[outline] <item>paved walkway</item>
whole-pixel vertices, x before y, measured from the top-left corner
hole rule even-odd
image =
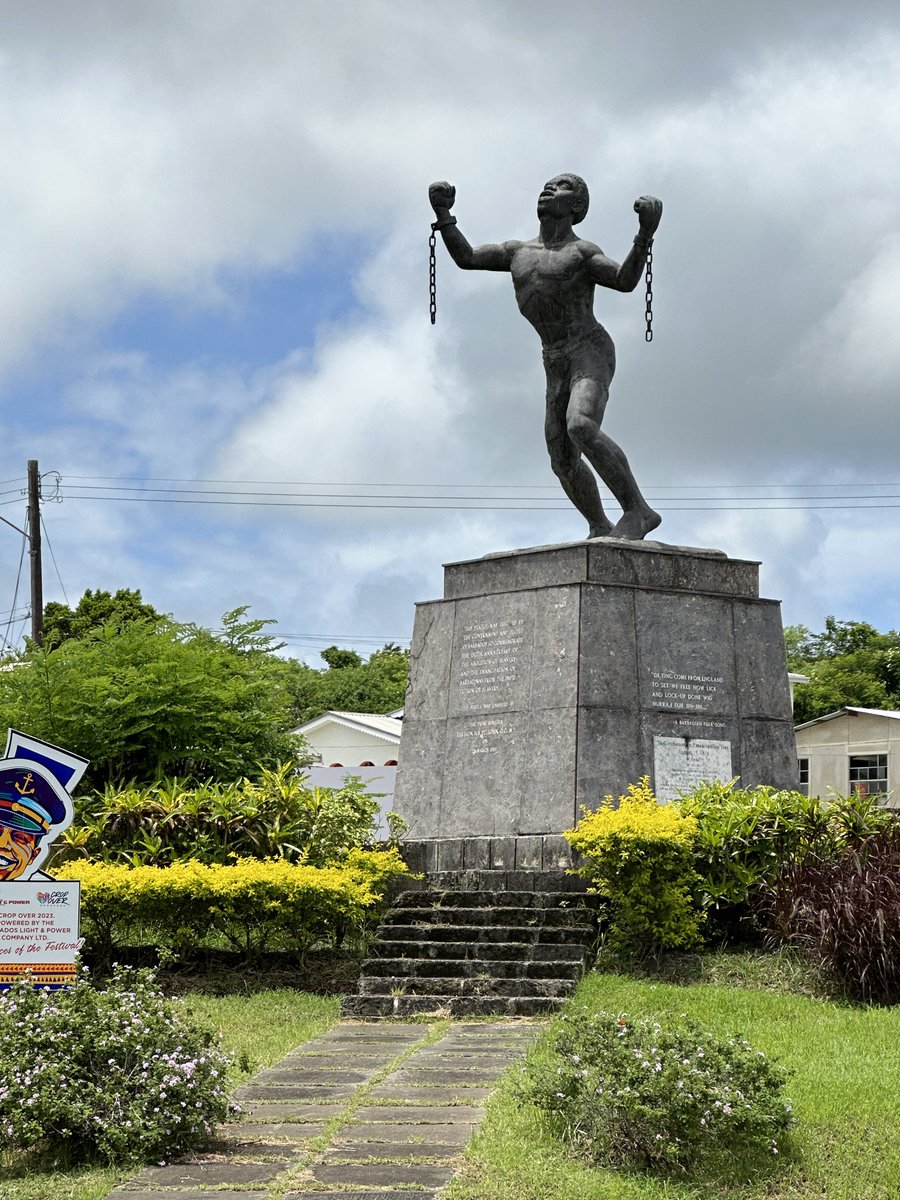
[[[223,1128],[221,1142],[209,1153],[179,1164],[149,1168],[110,1194],[108,1200],[325,1200],[330,1194],[343,1200],[431,1200],[453,1175],[460,1154],[483,1115],[483,1104],[501,1073],[526,1051],[538,1027],[520,1022],[459,1023],[441,1035],[440,1028],[419,1023],[343,1024],[303,1045],[239,1090],[236,1097],[245,1109],[240,1123]]]

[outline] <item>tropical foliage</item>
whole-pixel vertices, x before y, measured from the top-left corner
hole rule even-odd
[[[327,665],[321,670],[295,661],[291,661],[288,683],[291,692],[294,718],[298,724],[332,710],[386,713],[403,705],[410,667],[408,653],[393,644],[387,644],[364,661],[355,651],[329,647],[321,653]]]
[[[816,635],[803,625],[788,626],[785,631],[785,637],[789,670],[808,675],[810,682],[795,688],[794,715],[797,723],[808,721],[847,705],[886,709],[900,709],[900,633],[893,631],[882,633],[866,622],[837,620],[829,615],[822,633]]]
[[[45,644],[52,647],[74,637],[83,637],[92,630],[108,625],[113,625],[119,628],[133,621],[160,621],[164,617],[151,605],[143,602],[140,590],[120,588],[114,594],[107,591],[87,589],[73,610],[69,605],[53,601],[46,603],[43,612],[43,636]]]
[[[356,777],[348,777],[341,789],[310,788],[295,762],[262,769],[257,778],[229,782],[213,781],[193,786],[173,778],[145,787],[113,788],[77,798],[75,823],[58,839],[55,861],[81,856],[104,862],[161,866],[190,859],[209,864],[226,864],[238,857],[274,858],[320,866],[342,859],[350,850],[372,841],[379,803]]]
[[[92,761],[85,783],[97,787],[151,784],[171,775],[194,781],[251,777],[294,756],[300,744],[291,733],[292,715],[286,663],[273,652],[279,647],[263,631],[267,622],[247,619],[245,608],[224,615],[222,631],[216,632],[164,618],[138,618],[91,627],[83,634],[40,648],[29,644],[16,669],[0,673],[0,722],[76,751]]]
[[[740,788],[733,782],[702,784],[677,802],[678,810],[695,821],[694,863],[701,880],[705,903],[721,927],[735,933],[739,923],[750,915],[750,908],[777,879],[786,866],[804,862],[811,854],[825,860],[895,822],[893,816],[872,797],[835,797],[828,802],[790,790],[778,790],[770,787]]]
[[[870,1002],[900,1004],[900,825],[896,820],[876,834],[849,844],[837,854],[827,858],[815,857],[787,865],[764,898],[764,914],[772,939],[802,947],[829,967],[853,997]]]

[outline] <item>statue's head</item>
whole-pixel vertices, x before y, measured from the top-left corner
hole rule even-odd
[[[551,193],[557,194],[557,184],[569,185],[565,190],[570,191],[573,198],[572,203],[572,224],[574,225],[582,221],[586,215],[589,207],[589,193],[587,185],[583,178],[571,172],[566,172],[549,180],[542,191],[540,199],[545,197],[549,198]]]

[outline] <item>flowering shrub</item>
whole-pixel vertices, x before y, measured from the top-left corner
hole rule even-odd
[[[615,803],[610,795],[596,811],[583,810],[583,818],[565,835],[571,846],[585,860],[577,872],[592,881],[595,891],[607,899],[610,914],[609,939],[614,946],[634,951],[690,947],[699,943],[702,914],[694,897],[699,881],[691,863],[697,822],[669,805],[659,805],[645,776]]]
[[[792,1126],[791,1106],[781,1097],[785,1073],[741,1039],[723,1040],[687,1019],[668,1029],[648,1020],[633,1021],[623,1014],[576,1012],[559,1018],[550,1032],[549,1052],[535,1054],[526,1065],[520,1089],[522,1096],[547,1114],[553,1126],[576,1150],[598,1164],[670,1171],[689,1170],[724,1155],[759,1152],[778,1153],[783,1134]]]
[[[172,1157],[204,1141],[231,1112],[225,1085],[230,1060],[220,1051],[215,1034],[191,1024],[157,988],[150,972],[118,968],[103,991],[93,985],[84,971],[70,990],[34,989],[25,979],[0,996],[0,1131],[7,1146],[22,1149],[38,1145],[112,1163]]]
[[[397,850],[350,852],[346,865],[318,868],[291,864],[283,860],[240,859],[228,866],[187,861],[167,867],[137,867],[77,860],[56,869],[58,877],[79,880],[82,885],[82,920],[87,950],[102,962],[108,960],[115,949],[148,940],[176,955],[187,954],[212,936],[250,957],[271,948],[304,951],[317,943],[339,943],[349,932],[362,930],[378,916],[388,879],[408,871]]]

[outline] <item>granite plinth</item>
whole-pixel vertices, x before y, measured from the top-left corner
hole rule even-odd
[[[585,542],[512,552],[445,566],[445,599],[417,605],[395,807],[410,823],[410,851],[418,870],[558,870],[568,865],[567,846],[559,835],[576,822],[581,804],[592,807],[647,774],[664,802],[702,779],[740,777],[743,785],[796,786],[796,759],[779,603],[758,596],[758,563],[730,559],[718,551],[598,539]]]

